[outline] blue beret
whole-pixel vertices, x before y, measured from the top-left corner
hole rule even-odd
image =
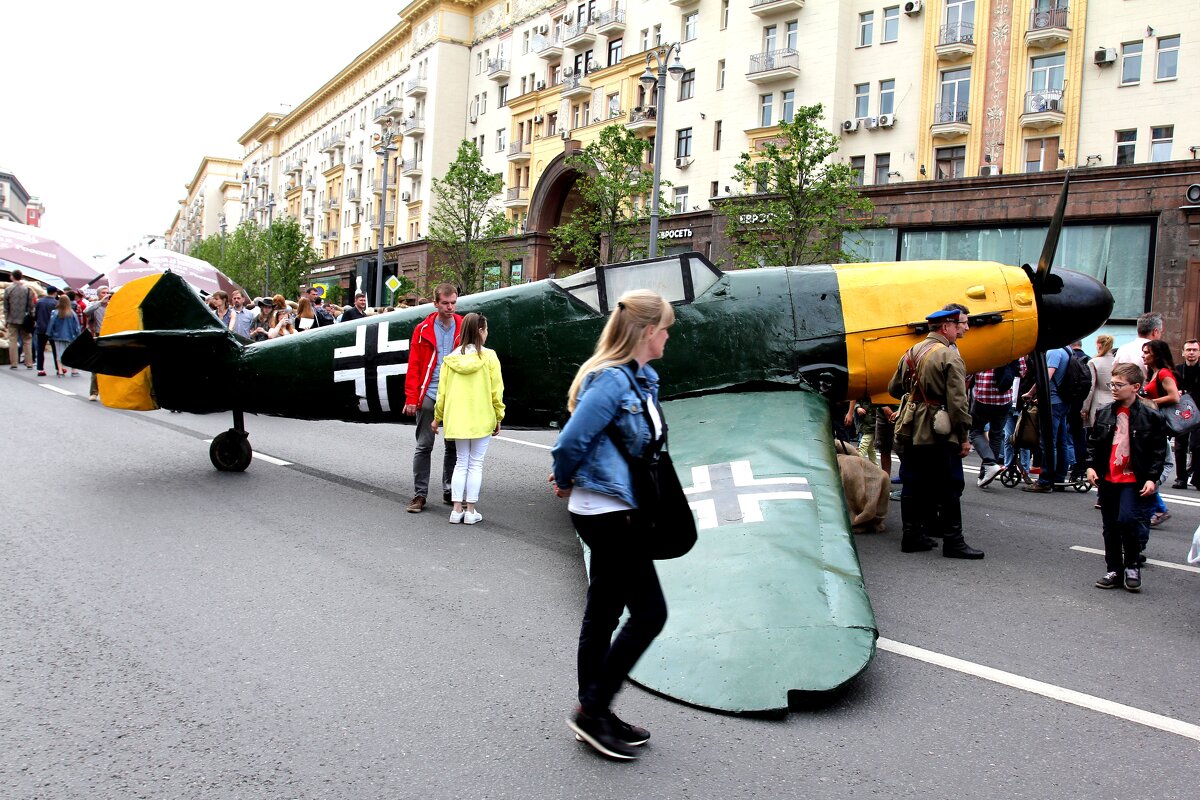
[[[947,310],[939,310],[927,315],[925,319],[931,323],[940,324],[952,318],[956,321],[960,312],[954,308]]]

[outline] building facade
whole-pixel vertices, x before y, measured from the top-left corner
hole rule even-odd
[[[927,0],[816,2],[801,0],[648,0],[631,2],[514,0],[415,0],[402,10],[397,24],[287,115],[267,114],[243,135],[243,213],[265,222],[273,212],[302,220],[324,258],[317,270],[324,280],[350,286],[356,258],[372,255],[382,239],[387,267],[424,282],[432,181],[442,176],[463,138],[477,144],[487,168],[506,177],[497,204],[513,224],[509,255],[491,278],[501,284],[555,274],[548,233],[573,206],[574,173],[564,164],[566,154],[595,140],[604,126],[616,123],[648,139],[662,129],[664,200],[676,213],[663,225],[671,248],[700,250],[719,261],[725,252],[720,198],[748,190],[732,180],[739,157],[771,140],[799,105],[823,104],[829,126],[842,137],[838,158],[849,164],[877,206],[884,226],[851,246],[866,257],[900,259],[950,251],[974,258],[1025,253],[1024,245],[995,249],[995,237],[1032,236],[1039,219],[1027,204],[1014,205],[1013,186],[1040,195],[1069,168],[1078,168],[1076,187],[1093,182],[1109,193],[1089,201],[1078,241],[1091,252],[1114,237],[1136,253],[1110,249],[1092,271],[1105,276],[1122,260],[1146,266],[1139,280],[1122,271],[1118,315],[1173,302],[1170,288],[1184,290],[1192,259],[1179,185],[1189,186],[1200,141],[1200,107],[1186,101],[1200,55],[1200,20],[1164,0]],[[657,93],[639,82],[653,49],[678,42],[682,76],[665,84],[663,120],[656,119]],[[974,196],[970,217],[955,217],[955,197]],[[932,213],[927,220],[908,206],[910,197],[923,198]],[[380,151],[379,133],[395,132],[390,151]],[[950,247],[956,230],[976,244]],[[1142,191],[1135,208],[1121,198]],[[1121,187],[1125,173],[1142,188]],[[916,228],[929,229],[918,247]]]
[[[170,228],[165,234],[169,249],[185,254],[200,241],[208,237],[236,227],[242,219],[242,161],[206,156],[202,160],[190,182],[185,185],[186,192]]]
[[[30,195],[18,178],[10,171],[0,168],[0,219],[20,224],[25,224],[38,227],[45,207],[40,199]]]

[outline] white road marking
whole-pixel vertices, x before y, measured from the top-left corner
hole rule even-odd
[[[1056,700],[1085,708],[1195,740],[1200,742],[1200,726],[1178,720],[1119,703],[1032,679],[881,637],[876,641],[879,649],[915,659]]]
[[[1160,495],[1164,500],[1168,500],[1174,503],[1196,507],[1200,507],[1200,498],[1160,493]]]
[[[495,439],[529,446],[546,450],[551,450],[553,446],[516,439],[504,436],[496,436]]]
[[[39,386],[66,396],[75,396],[77,394],[50,384],[42,383]]]
[[[1200,573],[1200,568],[1191,566],[1153,559],[1147,559],[1146,563],[1149,564],[1196,573]],[[1094,548],[1078,546],[1071,546],[1069,549],[1081,552],[1100,555],[1104,555],[1104,550]]]
[[[261,460],[275,465],[284,466],[289,466],[294,464],[291,462],[287,461],[255,451],[253,454],[253,460]],[[211,444],[213,440],[211,439],[206,439],[202,442],[206,444]]]

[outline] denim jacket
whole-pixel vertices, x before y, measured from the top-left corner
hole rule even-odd
[[[643,401],[630,385],[626,375],[633,374],[636,362],[612,367],[589,374],[583,382],[574,412],[562,431],[552,450],[555,483],[560,487],[578,487],[613,496],[636,507],[628,464],[605,429],[615,419],[627,451],[632,455],[639,455],[652,440],[653,432],[643,410]],[[642,395],[658,402],[658,375],[648,364],[637,371],[636,376]]]

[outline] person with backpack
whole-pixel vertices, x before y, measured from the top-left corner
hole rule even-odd
[[[1049,393],[1051,405],[1052,434],[1049,441],[1042,440],[1043,468],[1036,483],[1022,487],[1022,491],[1034,493],[1052,493],[1056,483],[1061,484],[1066,482],[1069,467],[1074,461],[1074,450],[1069,431],[1067,417],[1072,404],[1083,399],[1090,390],[1091,382],[1090,375],[1082,364],[1070,354],[1070,348],[1065,347],[1048,351],[1045,355],[1049,381]],[[1026,400],[1035,400],[1037,388],[1036,384],[1025,394]],[[1052,460],[1054,464],[1054,473],[1049,475],[1046,467]]]
[[[1005,468],[999,457],[1003,455],[1004,435],[1013,397],[1014,378],[1024,376],[1026,372],[1025,359],[1021,358],[997,368],[978,372],[973,375],[973,388],[970,410],[972,419],[969,437],[973,448],[982,460],[976,486],[982,488],[990,484]]]
[[[1071,480],[1084,480],[1086,471],[1085,456],[1087,449],[1087,440],[1084,429],[1082,410],[1092,390],[1091,373],[1087,366],[1091,358],[1082,350],[1082,341],[1076,341],[1070,345],[1068,352],[1081,368],[1078,373],[1088,379],[1088,390],[1081,395],[1079,399],[1070,402],[1067,420],[1074,453],[1076,458],[1070,474]],[[1073,372],[1066,377],[1072,377]]]

